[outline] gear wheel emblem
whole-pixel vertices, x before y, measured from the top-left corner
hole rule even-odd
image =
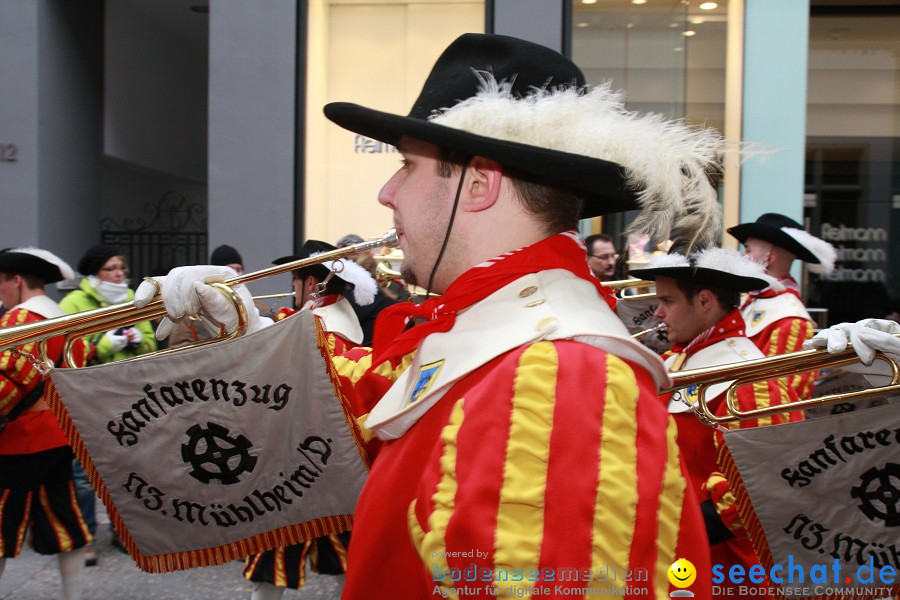
[[[860,500],[859,508],[872,522],[880,519],[884,521],[886,525],[891,527],[900,526],[900,464],[888,462],[883,469],[872,467],[860,476],[862,483],[855,487],[851,488],[851,496]]]
[[[182,457],[185,463],[189,463],[194,469],[188,474],[203,483],[209,483],[213,478],[226,485],[237,483],[240,475],[253,470],[257,462],[257,457],[250,455],[249,450],[254,445],[243,435],[231,436],[228,428],[213,422],[207,422],[207,428],[203,428],[197,423],[186,431],[189,441],[181,446]]]

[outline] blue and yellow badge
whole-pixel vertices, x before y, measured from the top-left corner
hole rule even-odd
[[[755,311],[752,315],[751,321],[751,325],[756,325],[762,320],[764,316],[766,311]]]
[[[428,391],[435,380],[445,361],[444,359],[425,365],[421,367],[415,384],[409,397],[405,403],[404,407],[408,406],[416,402]]]
[[[698,404],[699,400],[699,385],[693,385],[686,388],[683,396],[692,406]]]

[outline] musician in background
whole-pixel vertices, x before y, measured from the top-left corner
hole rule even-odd
[[[619,256],[611,236],[604,234],[594,234],[583,239],[587,250],[587,261],[592,273],[602,281],[609,281],[615,279],[616,262]]]
[[[744,245],[745,254],[765,267],[767,275],[777,280],[783,289],[777,290],[772,287],[750,293],[740,309],[747,326],[747,334],[766,356],[771,356],[800,351],[805,341],[815,334],[815,321],[809,314],[800,297],[799,285],[790,274],[791,264],[798,259],[809,264],[808,269],[815,273],[827,274],[833,270],[836,252],[832,245],[806,232],[799,223],[781,214],[765,213],[752,223],[744,223],[728,229],[729,233]],[[808,372],[788,377],[788,381],[801,399],[811,399],[816,372]]]
[[[660,357],[633,340],[614,313],[600,281],[591,275],[576,228],[578,219],[646,207],[634,227],[668,239],[670,219],[694,224],[702,238],[715,237],[719,206],[708,173],[716,171],[723,143],[718,134],[626,111],[621,96],[605,87],[583,90],[584,76],[572,61],[545,46],[501,35],[466,34],[453,41],[436,62],[409,116],[394,115],[343,102],[326,105],[326,116],[343,128],[396,146],[403,158],[401,168],[383,185],[378,200],[391,210],[404,256],[404,281],[440,294],[418,305],[400,302],[379,314],[372,351],[356,347],[334,360],[342,383],[368,432],[384,440],[357,504],[343,598],[420,598],[460,593],[450,572],[474,572],[490,579],[469,595],[495,594],[530,595],[542,581],[515,580],[515,569],[548,571],[616,568],[636,575],[602,583],[653,598],[667,597],[671,587],[665,573],[678,556],[688,558],[702,574],[711,568],[699,504],[681,469],[673,423],[655,395],[667,378]],[[209,267],[181,267],[162,282],[162,299],[173,318],[182,318],[196,298],[210,310]],[[553,581],[566,596],[586,587],[585,581]],[[697,598],[709,597],[711,583],[699,577],[691,589]],[[234,308],[217,302],[219,320],[233,325]],[[144,284],[140,304],[154,297],[154,284]]]
[[[0,413],[5,426],[0,433],[0,547],[0,575],[8,558],[14,558],[20,554],[30,526],[35,552],[45,555],[57,554],[61,578],[62,596],[65,600],[80,599],[85,555],[81,550],[92,538],[78,505],[74,487],[72,468],[73,455],[66,438],[45,400],[44,378],[26,355],[38,356],[38,343],[32,342],[19,347],[20,354],[10,350],[0,353]],[[70,266],[49,251],[28,247],[0,250],[0,301],[9,308],[0,321],[0,327],[25,324],[65,315],[64,311],[45,294],[45,284],[76,277]],[[63,339],[60,335],[47,341],[47,356],[58,365],[63,363]],[[75,343],[75,358],[83,365],[84,347],[80,340]]]
[[[672,348],[664,357],[668,372],[716,366],[761,358],[763,354],[746,335],[745,324],[739,310],[740,293],[779,285],[765,275],[762,266],[731,250],[712,248],[686,257],[680,254],[671,254],[652,258],[648,267],[629,271],[630,276],[656,281],[656,294],[659,300],[656,316],[665,322]],[[716,460],[717,449],[722,440],[721,434],[700,421],[685,402],[697,406],[697,385],[664,398],[678,428],[678,444],[686,463],[691,486],[698,493],[709,539],[713,564],[749,566],[760,563],[742,525],[728,482],[720,472]],[[737,390],[737,402],[742,411],[798,401],[795,392],[782,378],[758,384],[741,385]],[[718,415],[728,415],[724,394],[732,382],[712,385],[705,394],[710,411]],[[798,411],[784,415],[773,415],[767,418],[774,424],[802,419]],[[739,427],[755,427],[758,423],[755,419],[738,421]]]
[[[409,294],[400,282],[392,281],[386,286],[378,287],[373,301],[369,304],[361,305],[356,302],[352,294],[346,295],[358,319],[363,331],[363,340],[362,345],[371,347],[375,323],[378,315],[382,310],[399,301],[409,300]],[[376,278],[377,263],[373,250],[367,250],[348,257],[369,272],[373,278]],[[337,240],[336,247],[342,248],[365,241],[360,236],[353,234],[348,234]]]
[[[301,310],[311,310],[325,330],[331,354],[341,354],[363,342],[363,331],[348,299],[344,294],[352,295],[358,305],[365,306],[373,302],[378,286],[369,272],[348,258],[324,264],[316,264],[292,271],[295,309],[282,308],[273,316],[277,322]],[[339,590],[343,584],[350,531],[324,536],[298,544],[277,548],[250,556],[245,561],[244,577],[253,583],[251,600],[276,600],[281,597],[285,588],[300,589],[306,585],[306,563],[308,558],[311,569],[317,573],[340,577]],[[277,265],[305,258],[336,249],[328,243],[316,240],[306,240],[297,256],[285,256],[272,261]],[[340,272],[331,272],[333,267]]]

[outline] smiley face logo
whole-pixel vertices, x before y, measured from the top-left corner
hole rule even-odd
[[[693,564],[685,558],[679,558],[670,566],[667,572],[670,583],[677,588],[687,588],[695,582],[697,573]]]

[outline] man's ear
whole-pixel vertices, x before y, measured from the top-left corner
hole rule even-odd
[[[463,210],[471,212],[478,212],[492,207],[499,196],[504,173],[501,165],[493,160],[475,156],[466,167],[467,171],[463,192],[460,199],[460,205]]]
[[[699,302],[701,308],[706,312],[713,308],[717,302],[715,296],[710,290],[706,289],[702,289],[698,291],[697,295]]]

